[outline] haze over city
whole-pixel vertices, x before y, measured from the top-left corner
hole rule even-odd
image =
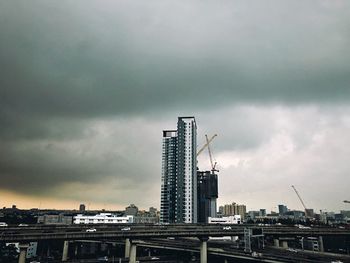
[[[0,1],[0,66],[1,70],[0,87],[0,206],[16,205],[21,208],[77,208],[80,203],[86,203],[90,209],[120,209],[133,202],[140,207],[160,206],[160,195],[162,130],[175,128],[177,116],[195,116],[198,127],[198,147],[205,143],[205,134],[219,134],[211,146],[220,171],[218,204],[237,202],[246,204],[249,210],[264,208],[274,211],[280,202],[294,209],[303,209],[291,186],[296,185],[308,207],[332,211],[349,208],[342,201],[349,198],[350,116],[350,54],[348,50],[350,39],[350,3],[346,1],[190,1],[65,1],[53,2],[39,1]],[[210,169],[208,156],[204,152],[199,158],[198,164],[201,170]]]

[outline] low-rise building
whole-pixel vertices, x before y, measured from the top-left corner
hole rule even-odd
[[[223,217],[217,218],[219,217],[208,217],[208,223],[211,224],[241,224],[241,215],[232,215],[234,216]]]
[[[109,224],[128,223],[134,223],[134,217],[129,215],[127,216],[120,217],[110,213],[99,213],[101,214],[93,215],[87,215],[79,214],[76,216],[74,216],[74,224]]]
[[[37,223],[39,224],[43,224],[47,225],[52,224],[58,224],[67,225],[72,224],[72,216],[68,216],[63,214],[54,215],[46,214],[38,217]]]

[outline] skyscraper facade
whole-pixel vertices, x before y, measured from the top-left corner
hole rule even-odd
[[[197,193],[196,154],[196,147],[197,127],[194,117],[178,117],[177,130],[167,130],[163,131],[162,160],[161,198],[160,222],[165,223],[197,223]]]

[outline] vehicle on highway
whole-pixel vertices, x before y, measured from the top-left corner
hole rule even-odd
[[[28,226],[30,226],[28,224],[24,224],[22,223],[17,226],[23,227]]]
[[[8,224],[4,222],[0,222],[0,227],[4,227],[8,226]]]
[[[156,257],[152,257],[151,260],[159,260],[161,258]]]
[[[89,228],[91,229],[87,229],[86,232],[94,232],[98,231],[94,228]]]
[[[295,249],[291,248],[288,248],[285,250],[296,253],[299,252]]]
[[[225,226],[224,225],[223,230],[232,230],[231,226]]]
[[[298,227],[300,229],[311,229],[311,227],[305,226],[300,224],[296,224],[295,227]]]
[[[100,262],[108,262],[108,257],[106,256],[101,257],[97,258],[97,261]]]
[[[132,229],[129,227],[125,227],[120,230],[122,231],[130,231]]]

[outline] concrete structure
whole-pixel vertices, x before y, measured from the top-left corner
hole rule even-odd
[[[137,216],[135,215],[137,215],[139,210],[138,211],[138,207],[133,204],[130,204],[129,206],[125,208],[125,215]]]
[[[235,216],[231,216],[218,218],[209,217],[208,219],[208,223],[211,224],[241,224],[241,216],[239,215],[233,215]]]
[[[80,212],[84,212],[86,209],[85,204],[80,204],[79,209]]]
[[[305,209],[305,216],[309,218],[314,218],[315,214],[314,216],[314,210],[312,209]]]
[[[26,259],[30,259],[37,256],[37,250],[38,242],[27,242],[29,243],[25,243],[24,247],[26,248],[26,252],[25,257]],[[6,246],[10,245],[14,245],[19,252],[21,249],[22,244],[17,242],[15,243],[6,243]]]
[[[79,214],[76,216],[74,216],[74,224],[108,224],[127,223],[133,223],[133,216],[129,216],[119,217],[110,213],[99,213],[101,214],[93,215],[85,215]]]
[[[255,220],[255,218],[260,216],[260,211],[249,211],[248,214],[248,218],[252,220]]]
[[[263,217],[266,216],[267,212],[266,214],[266,209],[260,209],[259,214],[259,216]]]
[[[68,253],[69,247],[69,243],[68,241],[64,241],[63,248],[62,256],[62,260],[63,262],[68,260]]]
[[[27,250],[29,246],[29,244],[19,244],[19,253],[20,251],[19,256],[18,263],[25,263],[26,261],[26,256]]]
[[[287,213],[288,211],[288,210],[287,206],[286,206],[282,204],[280,204],[279,206],[278,204],[279,215],[283,215]]]
[[[196,167],[197,163],[196,154],[196,147],[197,127],[194,117],[178,117],[177,130],[167,130],[163,131],[162,158],[161,200],[160,223],[197,223],[197,174]]]
[[[207,244],[208,238],[200,238],[201,243],[200,244],[200,263],[207,263]]]
[[[42,215],[38,217],[37,223],[39,224],[43,224],[48,225],[53,224],[58,225],[56,224],[68,225],[72,224],[72,216],[67,215],[63,214],[54,215],[46,214],[47,215]]]
[[[216,218],[217,214],[217,208],[216,201],[218,197],[218,182],[217,175],[210,171],[197,171],[197,190],[198,198],[197,196],[198,204],[198,223],[208,223],[208,217]]]
[[[149,214],[140,214],[136,216],[134,216],[133,221],[134,223],[139,224],[155,224],[159,223],[159,217],[157,216],[153,216]]]
[[[246,206],[244,205],[240,205],[233,202],[232,204],[228,204],[224,205],[223,214],[225,216],[236,215],[240,215],[242,220],[246,219],[245,218],[246,210]]]

